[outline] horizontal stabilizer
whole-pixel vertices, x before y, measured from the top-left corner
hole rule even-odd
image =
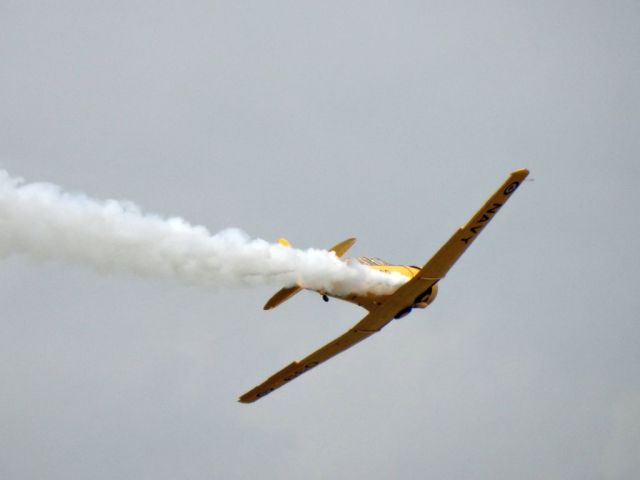
[[[301,287],[297,286],[287,287],[280,290],[267,301],[263,308],[267,310],[273,309],[296,294],[301,290]],[[343,256],[356,241],[356,238],[350,238],[333,246],[330,250],[336,254],[339,258]],[[286,239],[282,238],[277,241],[283,246],[290,247],[290,243]]]

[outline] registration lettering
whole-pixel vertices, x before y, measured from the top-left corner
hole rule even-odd
[[[461,239],[462,242],[468,245],[475,237],[484,227],[487,222],[499,211],[503,204],[497,203],[493,203],[493,205],[485,211],[472,227],[469,228],[469,235]]]

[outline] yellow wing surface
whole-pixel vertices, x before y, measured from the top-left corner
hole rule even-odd
[[[381,305],[373,310],[352,328],[341,336],[299,361],[294,362],[273,375],[261,384],[241,396],[238,401],[245,403],[252,403],[329,359],[363,340],[382,329],[401,312],[414,304],[443,277],[491,220],[527,176],[529,172],[525,168],[513,172],[499,188],[469,220],[468,222],[461,226],[412,279],[402,286]]]

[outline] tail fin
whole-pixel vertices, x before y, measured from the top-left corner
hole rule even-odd
[[[269,310],[274,308],[298,293],[302,288],[298,286],[294,286],[281,289],[267,301],[263,308]],[[339,258],[343,256],[352,245],[356,242],[356,238],[350,238],[333,246],[330,250],[334,252]],[[278,243],[286,247],[291,247],[291,244],[284,238],[278,239]]]

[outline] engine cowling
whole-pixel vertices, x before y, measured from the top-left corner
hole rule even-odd
[[[435,284],[416,298],[414,305],[415,308],[425,308],[433,302],[437,296],[438,290],[438,286],[439,285]]]

